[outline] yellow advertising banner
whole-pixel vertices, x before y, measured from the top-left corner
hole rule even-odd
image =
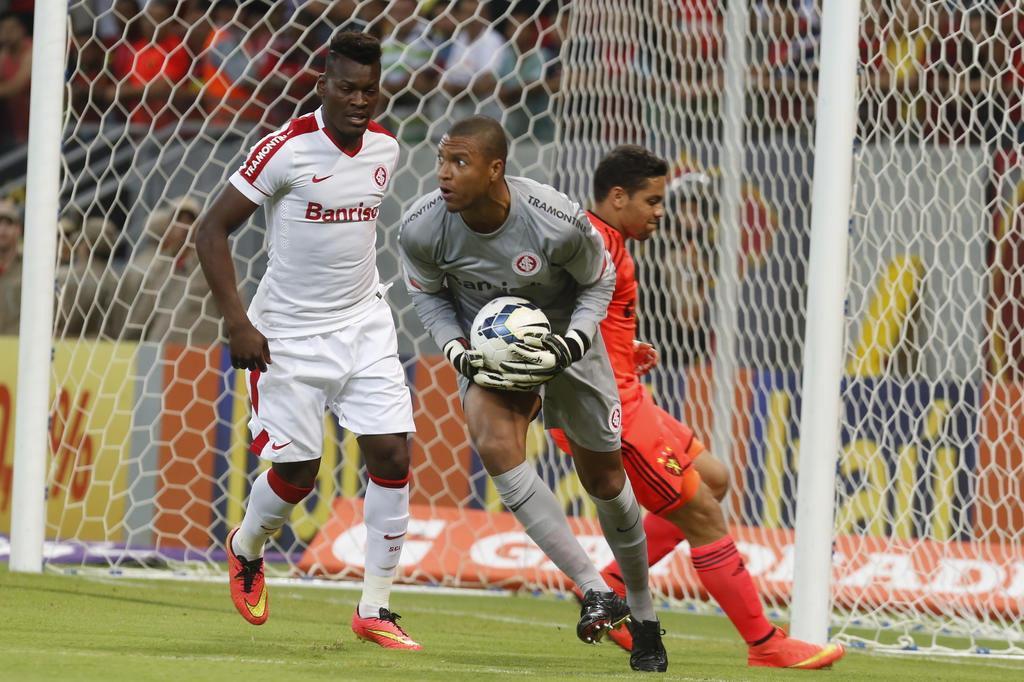
[[[126,475],[135,386],[135,345],[73,341],[56,343],[52,376],[60,378],[51,389],[51,409],[48,439],[51,457],[47,480],[47,538],[72,538],[85,541],[122,541],[124,534],[123,523],[126,491]],[[9,533],[11,524],[11,490],[14,454],[14,416],[16,407],[18,338],[4,337],[0,339],[0,430],[0,533]]]

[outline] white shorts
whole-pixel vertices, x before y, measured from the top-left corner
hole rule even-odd
[[[250,451],[271,462],[297,462],[320,458],[322,453],[324,414],[328,408],[335,414],[340,425],[358,435],[411,433],[415,431],[410,393],[397,351],[397,338],[390,306],[381,299],[365,317],[339,330],[315,336],[268,340],[272,363],[267,372],[249,371],[246,376],[253,413],[248,426],[253,438]]]

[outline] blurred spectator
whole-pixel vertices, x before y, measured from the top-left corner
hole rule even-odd
[[[109,265],[118,232],[116,227],[111,221],[101,217],[91,217],[84,221],[79,235],[71,242],[68,262],[59,266],[57,270],[58,303],[56,313],[56,333],[61,338],[96,337],[102,330],[118,278]],[[66,237],[60,241],[66,243],[70,240]],[[61,225],[62,233],[66,225]]]
[[[551,141],[554,136],[554,124],[550,110],[551,97],[560,88],[560,70],[556,63],[556,56],[542,46],[542,27],[539,14],[539,4],[534,2],[518,2],[513,7],[505,24],[506,34],[510,47],[502,51],[497,71],[499,79],[499,96],[506,109],[503,122],[509,135],[514,138],[528,133],[538,141]]]
[[[817,78],[820,31],[820,5],[814,0],[757,0],[753,6],[754,25],[751,31],[750,82],[752,87],[753,110],[751,120],[778,126],[795,126],[812,122]]]
[[[7,149],[28,143],[28,130],[32,40],[32,23],[31,16],[27,14],[9,14],[0,19],[0,154]]]
[[[925,100],[922,96],[925,75],[937,35],[915,0],[874,0],[873,6],[866,7],[861,44],[862,81],[859,100],[863,139],[867,140],[876,135],[892,136],[897,134],[921,136],[925,117]]]
[[[954,144],[991,142],[1017,132],[1009,129],[1010,120],[1007,115],[1009,108],[1020,109],[1020,76],[1011,66],[1010,37],[1001,33],[1002,23],[992,7],[977,5],[954,12],[947,39],[934,44],[931,89],[937,97],[930,98],[940,139]]]
[[[23,225],[20,213],[13,203],[5,199],[0,199],[0,335],[17,335],[19,331],[20,315],[22,264],[20,241],[23,235]]]
[[[194,101],[194,96],[183,86],[192,66],[192,61],[183,43],[177,22],[173,19],[174,3],[169,0],[150,0],[143,11],[127,22],[125,41],[117,45],[112,52],[110,68],[118,84],[114,96],[132,123],[159,128],[176,123]]]
[[[107,67],[107,48],[89,31],[72,36],[72,44],[69,83],[69,107],[74,114],[76,124],[99,124],[110,108],[115,88],[115,84]]]
[[[493,28],[484,13],[484,9],[478,0],[456,0],[440,18],[435,27],[438,36],[446,39],[453,34],[445,32],[449,25],[454,33],[446,54],[445,70],[441,80],[441,86],[450,100],[450,118],[458,119],[475,114],[485,115],[501,119],[501,110],[495,96],[499,75],[498,69],[507,49],[505,37]]]
[[[315,94],[315,84],[321,70],[316,67],[328,43],[317,43],[317,34],[312,27],[318,21],[317,17],[308,12],[289,17],[284,14],[285,8],[280,4],[275,10],[275,25],[282,27],[270,37],[267,47],[261,56],[258,77],[257,97],[266,109],[265,122],[275,128],[295,116],[315,109],[319,102]]]
[[[417,0],[391,0],[380,24],[382,39],[382,88],[384,99],[382,106],[388,113],[387,128],[400,133],[404,140],[418,141],[426,138],[427,124],[421,103],[436,87],[440,73],[437,67],[435,54],[438,46],[430,35],[428,22],[417,13]]]
[[[80,223],[66,214],[58,220],[58,243],[57,248],[58,258],[57,262],[58,278],[61,269],[69,267],[74,257],[84,255],[79,239]]]
[[[712,178],[704,172],[692,171],[681,173],[672,179],[666,189],[667,202],[672,214],[667,221],[659,244],[652,244],[658,251],[655,262],[663,265],[659,270],[648,274],[649,286],[641,288],[652,300],[640,308],[650,311],[645,317],[646,337],[655,341],[662,355],[663,365],[682,368],[708,359],[712,324],[711,300],[714,284],[716,262],[714,244],[718,215]]]
[[[152,239],[134,253],[120,283],[117,299],[118,315],[127,315],[120,338],[195,344],[213,343],[219,336],[219,316],[195,254],[193,229],[201,207],[193,198],[184,197],[170,202],[168,207],[154,212],[147,225],[147,236]],[[107,332],[116,337],[118,329],[112,328]]]
[[[221,0],[212,9],[210,15],[213,26],[203,46],[200,71],[203,83],[202,98],[207,120],[224,125],[230,124],[239,118],[259,122],[264,110],[254,101],[252,84],[256,82],[260,66],[256,56],[262,51],[269,36],[259,32],[253,33],[253,29],[268,9],[263,2],[245,2],[242,8],[233,0]]]

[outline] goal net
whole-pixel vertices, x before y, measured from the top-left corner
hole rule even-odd
[[[313,88],[331,34],[342,27],[373,31],[385,41],[381,122],[401,141],[402,158],[380,213],[378,248],[382,280],[400,282],[395,238],[403,206],[433,188],[436,142],[452,121],[475,112],[500,118],[512,138],[508,171],[551,183],[586,204],[592,170],[602,155],[621,142],[647,145],[672,163],[666,217],[656,238],[631,247],[639,269],[641,335],[659,348],[662,360],[647,379],[659,403],[691,425],[732,475],[725,503],[733,535],[773,617],[784,617],[792,589],[801,381],[810,227],[816,90],[820,52],[820,2],[813,0],[582,2],[265,1],[197,3],[71,0],[49,444],[46,566],[152,576],[222,576],[224,537],[241,519],[249,487],[262,466],[249,452],[249,404],[243,376],[232,369],[214,304],[195,257],[192,231],[197,217],[257,141],[292,117],[318,107]],[[835,517],[832,634],[854,644],[923,651],[1022,653],[1024,594],[1022,271],[1024,12],[1017,3],[863,0],[841,430]],[[466,436],[453,372],[423,331],[401,285],[389,290],[416,412],[410,533],[402,557],[402,580],[422,584],[562,590],[567,584],[503,508]],[[367,480],[355,437],[326,414],[322,467],[315,490],[267,547],[267,572],[275,577],[360,578],[365,540],[360,500]],[[582,543],[600,566],[612,558],[571,464],[534,424],[527,454],[564,503]],[[16,362],[0,366],[0,534],[9,532]],[[652,585],[666,599],[709,611],[683,544],[652,569]],[[262,211],[231,238],[241,293],[247,302],[266,267]],[[15,358],[18,338],[0,338],[3,358]],[[0,194],[18,194],[24,177],[0,183]]]

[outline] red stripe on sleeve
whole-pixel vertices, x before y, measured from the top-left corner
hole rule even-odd
[[[314,116],[310,114],[293,120],[289,123],[288,127],[281,131],[273,133],[263,138],[253,149],[240,168],[239,172],[245,180],[252,184],[274,156],[285,144],[289,140],[299,135],[314,132],[319,129]]]

